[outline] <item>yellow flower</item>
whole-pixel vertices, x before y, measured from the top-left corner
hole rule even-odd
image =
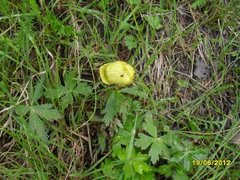
[[[121,86],[125,86],[131,84],[133,81],[135,72],[134,68],[130,65],[123,61],[116,61],[114,62],[105,64],[100,67],[100,76],[103,82],[108,85],[113,84]]]

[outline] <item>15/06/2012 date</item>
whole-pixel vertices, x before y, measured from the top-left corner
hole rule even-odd
[[[231,161],[229,160],[223,159],[225,160],[193,160],[193,165],[200,166],[204,165],[205,166],[227,166],[231,164]]]

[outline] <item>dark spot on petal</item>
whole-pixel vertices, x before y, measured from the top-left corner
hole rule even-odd
[[[121,76],[120,74],[120,77],[124,77],[123,73]]]

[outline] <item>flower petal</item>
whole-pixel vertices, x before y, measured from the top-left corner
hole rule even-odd
[[[104,83],[109,85],[110,84],[111,84],[108,79],[106,75],[106,69],[109,64],[110,63],[106,64],[105,64],[100,67],[100,71],[98,72],[100,72],[100,76],[102,80]]]

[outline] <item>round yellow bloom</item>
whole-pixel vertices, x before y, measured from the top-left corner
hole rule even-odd
[[[125,86],[130,84],[133,82],[135,71],[133,67],[127,63],[123,61],[116,61],[114,62],[105,64],[100,67],[100,76],[103,82],[108,85],[113,84],[121,86]]]

